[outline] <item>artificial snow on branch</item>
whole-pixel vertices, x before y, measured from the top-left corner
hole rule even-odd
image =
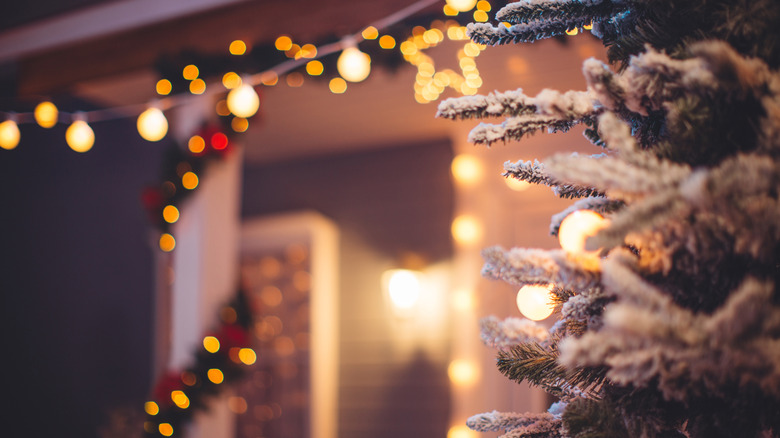
[[[480,335],[484,344],[490,347],[498,349],[505,349],[526,342],[545,342],[549,337],[549,332],[545,327],[531,320],[512,317],[501,320],[494,316],[489,316],[480,320]]]
[[[483,250],[482,255],[485,260],[481,275],[491,279],[500,279],[509,283],[520,286],[528,284],[553,284],[564,289],[579,290],[586,289],[598,286],[600,277],[599,271],[583,265],[568,256],[561,250],[551,250],[516,248],[508,250],[496,246]]]

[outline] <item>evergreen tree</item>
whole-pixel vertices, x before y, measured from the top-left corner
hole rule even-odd
[[[535,41],[593,24],[592,32],[607,46],[610,66],[590,58],[583,65],[587,91],[545,91],[529,97],[520,90],[450,99],[440,104],[438,116],[453,119],[504,117],[502,124],[480,123],[468,136],[472,142],[485,145],[519,139],[540,130],[563,133],[576,124],[586,124],[586,136],[597,147],[595,156],[557,155],[541,161],[505,163],[505,176],[550,186],[559,197],[579,198],[570,208],[552,218],[551,231],[555,235],[563,218],[575,210],[592,210],[609,217],[609,225],[587,240],[587,249],[600,251],[574,254],[558,250],[488,248],[483,275],[517,285],[550,283],[560,305],[559,320],[549,331],[533,322],[489,317],[481,321],[483,340],[498,350],[497,366],[510,380],[538,385],[561,399],[548,412],[523,414],[494,412],[473,416],[467,424],[477,431],[505,430],[504,437],[780,437],[780,71],[780,0],[520,0],[497,11],[497,24],[470,24],[468,33],[475,42],[492,45]]]

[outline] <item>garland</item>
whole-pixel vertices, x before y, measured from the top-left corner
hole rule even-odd
[[[252,315],[244,292],[239,290],[230,304],[220,311],[220,324],[214,331],[206,334],[203,339],[203,344],[194,352],[194,363],[185,370],[168,372],[157,382],[152,391],[152,400],[145,402],[146,420],[144,424],[144,432],[146,437],[163,437],[181,436],[182,425],[191,419],[196,411],[207,411],[209,398],[215,396],[228,385],[239,380],[256,359],[256,353],[250,348],[251,338]]]

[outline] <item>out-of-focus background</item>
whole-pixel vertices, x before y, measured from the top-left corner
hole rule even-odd
[[[0,213],[4,391],[3,436],[50,437],[140,436],[144,433],[168,435],[144,410],[166,388],[159,382],[193,365],[205,337],[231,318],[225,307],[241,287],[250,300],[252,340],[257,356],[243,378],[204,398],[207,409],[186,406],[198,412],[172,434],[196,437],[476,437],[461,427],[470,415],[490,411],[544,411],[552,401],[539,391],[510,383],[494,369],[494,352],[479,343],[478,320],[485,315],[519,316],[513,287],[479,278],[481,248],[496,245],[551,248],[558,244],[548,233],[549,217],[568,206],[547,188],[508,184],[501,175],[504,161],[540,159],[560,151],[591,150],[577,128],[566,135],[539,134],[518,143],[483,148],[466,142],[475,122],[435,119],[437,102],[448,97],[521,88],[531,96],[544,89],[584,89],[579,66],[589,57],[604,58],[600,45],[588,32],[530,44],[474,49],[452,28],[493,14],[507,2],[484,0],[457,15],[444,13],[445,1],[428,3],[395,25],[366,34],[357,48],[374,54],[369,77],[340,89],[335,64],[341,49],[322,59],[324,74],[314,75],[303,67],[277,75],[249,76],[301,57],[304,44],[339,43],[416,2],[410,0],[320,1],[178,0],[45,0],[7,4],[0,19],[0,112],[18,125],[21,140],[13,150],[0,150]],[[184,175],[174,157],[188,164],[192,136],[216,131],[229,135],[230,147],[200,163],[198,187],[177,200],[177,221],[151,217],[165,197],[166,174]],[[225,75],[233,70],[261,94],[258,114],[243,120],[217,114],[228,91]],[[136,119],[145,106],[158,103],[164,108],[170,130],[162,141],[148,143],[138,134]],[[80,111],[94,132],[94,147],[81,154],[68,147],[65,132]],[[52,101],[60,111],[59,123],[47,129],[33,122],[31,112],[42,101]],[[428,59],[412,61],[400,49],[406,40]],[[394,296],[387,288],[408,274],[414,279]],[[229,47],[237,39],[245,43],[246,53],[230,55]],[[466,88],[444,87],[458,76],[471,80]],[[440,91],[423,90],[422,82],[439,78]],[[187,64],[200,67],[195,77],[181,77]],[[285,34],[299,49],[276,46]],[[166,232],[176,239],[174,249],[159,239]],[[192,87],[200,79],[207,91]]]

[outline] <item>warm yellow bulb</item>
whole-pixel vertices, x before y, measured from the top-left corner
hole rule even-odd
[[[566,34],[572,36],[577,35],[579,32],[578,28],[574,27],[576,28],[571,29],[566,31]]]
[[[469,11],[474,8],[478,0],[446,0],[447,5],[448,5],[457,11],[461,12],[465,12]]]
[[[160,237],[159,242],[159,246],[162,251],[167,252],[172,251],[175,247],[175,238],[171,234],[167,233],[163,233]]]
[[[231,121],[231,128],[232,128],[234,132],[244,132],[248,129],[249,125],[249,123],[247,119],[239,117],[234,117]]]
[[[456,182],[467,186],[475,184],[481,180],[483,172],[482,164],[478,158],[472,155],[464,154],[460,154],[453,159],[451,166],[451,171]]]
[[[161,435],[166,436],[172,436],[173,434],[173,428],[171,424],[167,423],[161,423],[158,427],[158,429]]]
[[[551,292],[552,285],[545,286],[539,285],[524,285],[518,292],[516,298],[516,304],[521,313],[527,318],[536,321],[542,320],[550,316],[554,309]]]
[[[164,138],[168,130],[168,123],[166,117],[160,109],[152,107],[140,114],[137,120],[137,129],[142,138],[151,142],[155,142]]]
[[[219,350],[220,346],[220,342],[216,337],[212,336],[206,336],[203,340],[204,347],[207,351],[211,353],[215,353]]]
[[[0,147],[7,150],[11,150],[16,148],[20,140],[20,132],[17,125],[15,121],[11,120],[6,120],[0,124]]]
[[[166,222],[170,223],[174,223],[178,220],[180,215],[179,211],[176,206],[171,205],[167,205],[163,210],[163,217]]]
[[[370,26],[363,30],[361,35],[362,35],[364,39],[368,40],[372,40],[377,38],[378,36],[378,32],[377,28],[373,26]]]
[[[180,390],[175,390],[171,392],[171,399],[179,408],[184,409],[188,408],[190,404],[190,400],[184,392]]]
[[[206,89],[206,84],[204,80],[200,78],[195,78],[197,79],[192,80],[189,85],[189,89],[192,94],[199,95],[204,93]]]
[[[383,36],[379,38],[379,44],[381,48],[386,49],[393,49],[396,45],[396,41],[392,36],[388,35],[383,35]]]
[[[347,89],[347,84],[345,80],[339,77],[337,77],[332,79],[329,83],[329,88],[332,93],[337,94],[343,94]]]
[[[243,40],[234,40],[229,46],[229,52],[234,55],[242,55],[246,53],[247,47]]]
[[[75,120],[66,131],[66,142],[75,152],[87,152],[93,147],[95,138],[94,137],[94,132],[84,120]]]
[[[188,143],[188,147],[191,152],[195,154],[198,154],[203,152],[205,148],[205,140],[201,136],[195,135],[189,139]]]
[[[474,384],[478,379],[478,369],[474,362],[462,359],[456,359],[449,363],[448,370],[448,375],[453,384],[457,386],[469,386]]]
[[[239,117],[248,118],[256,114],[259,108],[259,97],[251,85],[245,83],[230,91],[227,97],[227,103],[228,107],[233,114]]]
[[[483,231],[481,223],[475,217],[467,215],[462,215],[455,218],[452,224],[451,229],[452,235],[456,242],[462,245],[473,245],[479,243],[482,238]]]
[[[182,74],[183,78],[187,80],[193,80],[199,77],[199,70],[197,66],[190,64],[183,68]]]
[[[233,72],[228,72],[223,75],[222,82],[224,87],[228,89],[232,89],[237,87],[242,84],[242,79],[237,73]]]
[[[605,219],[597,213],[589,210],[577,210],[566,217],[561,223],[558,233],[558,237],[561,247],[568,253],[574,254],[581,253],[588,253],[585,248],[587,238],[595,235],[602,229],[608,226],[609,221]]]
[[[212,368],[207,371],[207,376],[209,380],[213,383],[217,384],[221,384],[224,380],[224,375],[221,370],[214,368]]]
[[[532,185],[526,181],[522,181],[515,178],[510,177],[504,179],[505,183],[511,190],[516,191],[523,191],[529,188]]]
[[[50,128],[57,124],[58,118],[58,111],[56,107],[53,103],[47,101],[43,101],[37,105],[34,111],[34,117],[36,121],[41,127],[46,128]]]
[[[156,84],[156,92],[161,95],[167,95],[171,93],[172,89],[172,85],[170,81],[166,79],[160,79]]]
[[[349,47],[343,50],[337,61],[337,69],[342,78],[351,82],[360,82],[366,79],[370,72],[370,66],[371,60],[369,56],[355,47]]]
[[[315,60],[311,60],[306,65],[306,70],[308,74],[314,76],[318,76],[322,74],[324,70],[324,67],[321,61]]]
[[[185,173],[182,177],[182,185],[185,189],[192,190],[198,186],[199,182],[199,178],[195,173],[190,171]]]
[[[147,414],[153,416],[158,414],[160,410],[159,411],[159,406],[153,401],[147,401],[144,405],[144,409]]]
[[[411,309],[417,302],[421,293],[421,283],[420,274],[416,271],[404,269],[387,270],[383,275],[382,280],[393,305],[400,309]]]
[[[251,365],[255,363],[257,359],[257,356],[254,350],[250,348],[243,348],[239,350],[238,356],[240,361],[246,365]]]
[[[292,46],[292,41],[290,37],[285,35],[278,37],[275,42],[275,46],[277,50],[281,51],[285,51],[289,50]]]
[[[470,429],[466,426],[462,425],[457,425],[450,428],[447,433],[447,438],[477,438],[478,434]]]
[[[477,3],[477,9],[488,12],[491,10],[491,5],[489,1],[485,0],[479,0]]]

